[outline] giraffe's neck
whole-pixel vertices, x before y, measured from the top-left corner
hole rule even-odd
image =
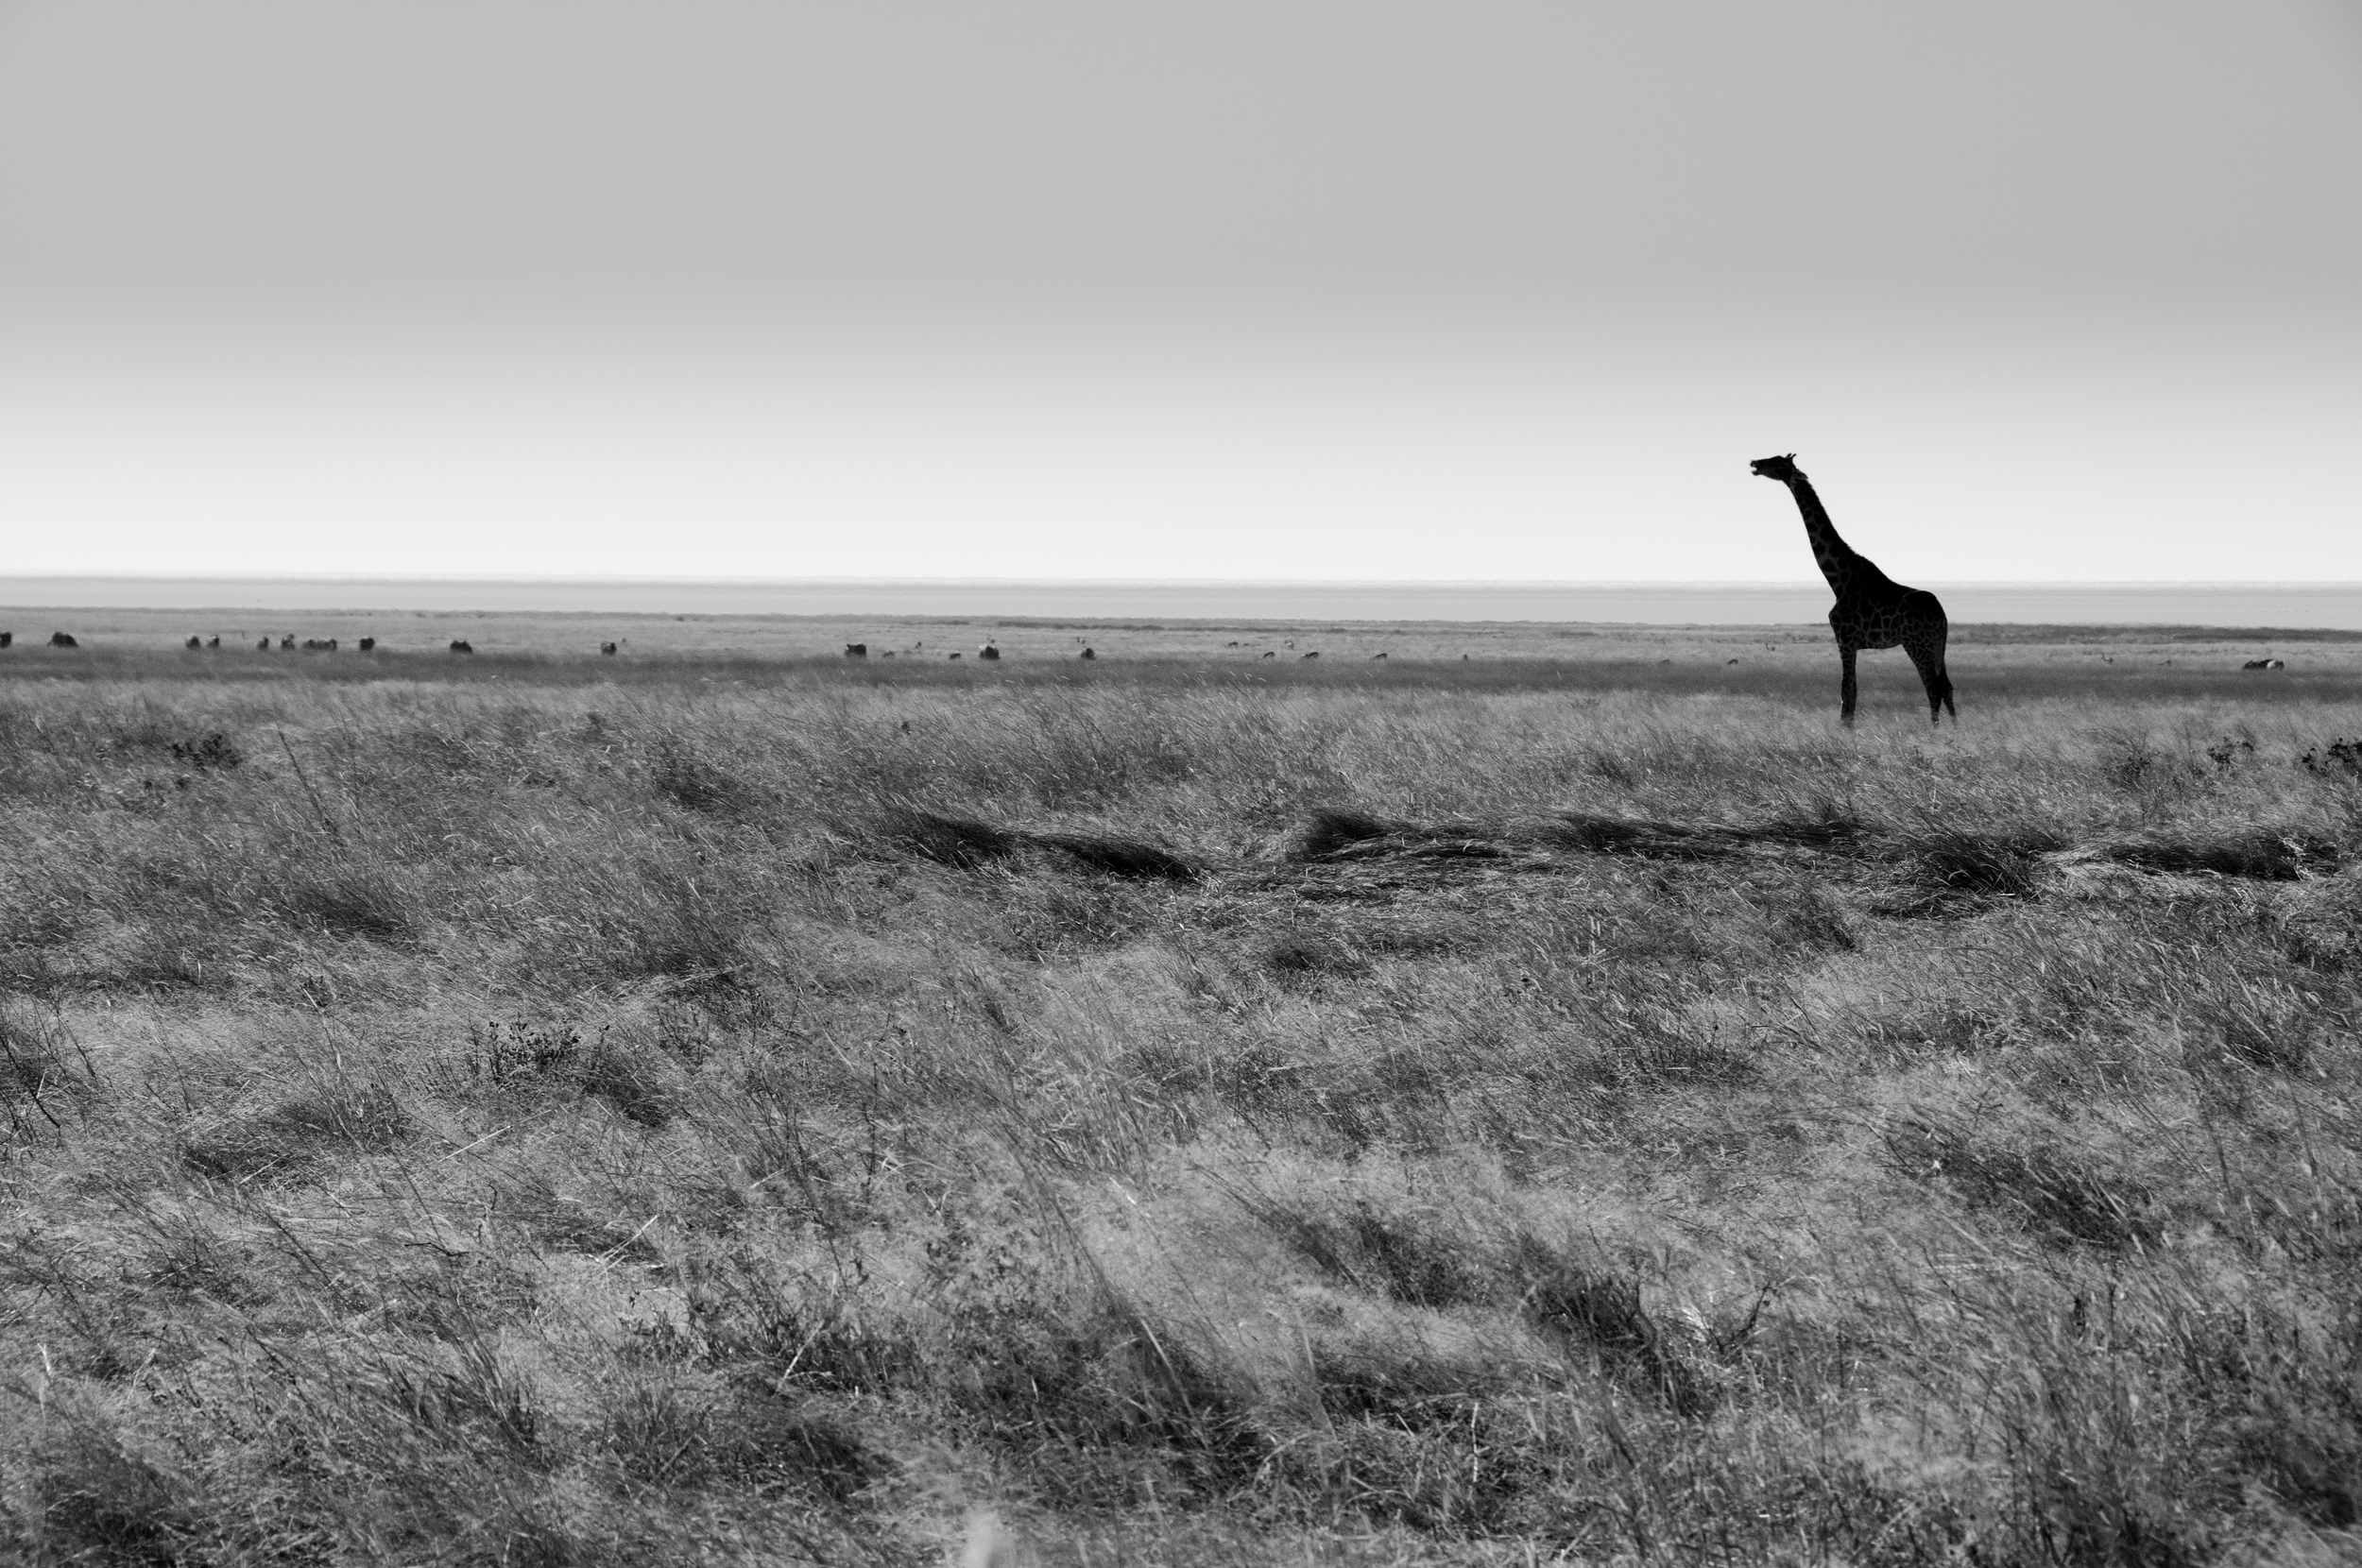
[[[1804,520],[1817,563],[1833,591],[1841,597],[1864,577],[1866,569],[1874,575],[1875,569],[1848,546],[1836,530],[1808,479],[1799,470],[1787,480]]]

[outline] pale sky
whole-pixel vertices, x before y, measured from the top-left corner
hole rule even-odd
[[[1184,5],[618,0],[0,0],[0,493],[14,571],[929,577],[1784,581],[1814,575],[1791,504],[1747,462],[1793,449],[1853,542],[1903,580],[2362,580],[2362,13],[2356,0],[1983,0],[1971,4],[1213,0]]]

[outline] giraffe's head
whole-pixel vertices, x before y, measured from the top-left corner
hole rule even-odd
[[[1800,473],[1793,461],[1795,453],[1783,454],[1754,461],[1751,466],[1753,474],[1786,484]]]

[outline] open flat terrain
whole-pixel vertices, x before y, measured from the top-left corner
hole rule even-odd
[[[2333,1562],[2362,1555],[2362,642],[2350,634],[1959,627],[1960,724],[1934,730],[1900,655],[1865,655],[1863,723],[1840,729],[1827,635],[1797,629],[315,615],[236,628],[188,611],[9,611],[0,720],[0,1557],[35,1562],[935,1563],[987,1508],[1040,1563]],[[339,639],[336,653],[255,652],[262,635]]]

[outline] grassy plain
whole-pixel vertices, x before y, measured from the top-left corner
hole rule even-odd
[[[581,653],[618,629],[547,617],[443,656],[444,617],[380,656],[181,653],[133,611],[0,661],[0,1555],[34,1562],[936,1562],[986,1506],[1044,1562],[2333,1562],[2362,1553],[2362,744],[2354,639],[1982,630],[1954,655],[1964,723],[1931,732],[1899,656],[1866,662],[1864,724],[1839,728],[1827,643],[1794,631],[968,625],[630,628],[624,657]],[[1006,661],[813,657],[844,639],[971,647],[989,632]]]

